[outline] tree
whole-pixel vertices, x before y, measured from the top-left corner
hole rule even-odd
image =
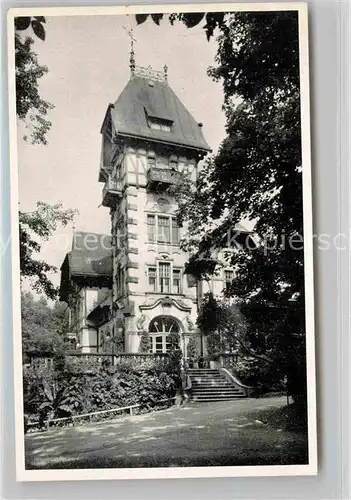
[[[16,87],[16,112],[19,119],[24,122],[26,127],[29,131],[29,135],[30,139],[33,144],[47,144],[47,134],[51,126],[51,122],[47,118],[48,113],[54,106],[39,96],[39,81],[48,71],[47,67],[39,64],[37,55],[33,50],[34,39],[28,36],[24,37],[19,33],[31,27],[37,37],[44,41],[45,39],[45,30],[44,28],[45,18],[41,16],[31,17],[20,17],[15,19],[15,65]],[[23,139],[27,140],[29,136],[25,135]]]
[[[277,362],[275,340],[275,336],[258,331],[253,331],[239,305],[227,299],[217,299],[211,293],[205,295],[202,303],[197,322],[198,326],[205,335],[207,340],[207,349],[210,356],[219,353],[230,353],[235,354],[235,358],[228,357],[228,365],[243,382],[253,386],[257,394],[275,389],[282,390],[284,386],[284,374]]]
[[[229,294],[237,296],[245,305],[245,315],[254,333],[260,332],[271,337],[275,362],[288,377],[290,390],[297,397],[304,396],[306,387],[305,352],[304,272],[303,239],[302,176],[299,73],[298,25],[297,14],[292,12],[233,14],[222,28],[218,41],[217,66],[208,71],[212,77],[223,82],[227,135],[218,152],[207,165],[206,178],[200,187],[199,200],[201,206],[206,192],[209,217],[201,222],[214,229],[204,232],[195,257],[189,267],[194,273],[201,254],[209,257],[212,248],[219,245],[234,225],[244,218],[252,220],[259,243],[255,248],[244,246],[231,254],[230,261],[237,271]],[[192,226],[199,228],[198,220],[187,214]],[[265,311],[266,322],[262,322],[259,312]]]
[[[38,201],[36,210],[29,213],[19,212],[20,261],[21,280],[26,277],[30,279],[34,290],[40,293],[44,293],[48,298],[53,299],[57,298],[58,290],[52,283],[46,273],[57,271],[56,267],[49,264],[42,260],[35,258],[35,254],[39,254],[43,240],[47,241],[51,235],[55,232],[59,225],[66,226],[76,215],[77,211],[71,209],[63,210],[61,202],[53,205]]]
[[[266,354],[257,350],[257,346],[251,344],[250,337],[250,331],[244,316],[241,311],[239,305],[224,298],[220,299],[216,298],[211,292],[204,296],[198,316],[197,321],[197,326],[207,338],[207,350],[210,355],[223,352],[229,352],[246,356],[254,357],[266,363],[272,363],[272,359]]]
[[[39,354],[44,356],[54,354],[56,350],[60,350],[64,342],[64,335],[68,331],[63,329],[59,330],[57,326],[67,320],[67,314],[66,307],[62,304],[55,303],[53,310],[49,305],[43,296],[36,300],[31,292],[21,292],[22,342],[24,355]]]
[[[47,144],[46,135],[52,124],[46,118],[48,112],[54,106],[41,98],[39,92],[39,81],[48,71],[47,67],[39,65],[37,55],[32,49],[34,40],[28,36],[23,39],[19,32],[32,28],[35,35],[44,42],[45,38],[45,31],[44,24],[46,20],[43,16],[21,17],[15,18],[15,60],[16,82],[16,111],[18,118],[24,122],[29,130],[32,143]],[[34,258],[34,254],[40,252],[42,242],[48,240],[60,224],[66,226],[76,214],[76,210],[64,210],[61,203],[52,205],[42,202],[37,202],[37,210],[27,213],[19,211],[20,260],[21,278],[28,277],[32,282],[34,290],[44,294],[51,299],[56,298],[58,291],[46,275],[50,272],[56,272],[56,268],[42,260]],[[35,236],[39,237],[41,242],[36,241]]]
[[[53,330],[58,334],[67,342],[67,333],[69,333],[69,318],[67,304],[59,301],[55,301],[51,311]]]
[[[199,13],[172,15],[170,22],[180,19],[189,28],[205,20],[204,31],[209,40],[216,30],[218,47],[214,66],[208,70],[209,77],[222,82],[224,93],[224,109],[226,116],[226,136],[219,149],[218,153],[208,158],[199,178],[196,192],[186,190],[180,208],[180,217],[189,223],[189,235],[183,247],[193,253],[186,270],[199,278],[213,273],[216,266],[213,250],[229,240],[235,243],[236,234],[233,228],[243,219],[251,220],[256,238],[256,246],[243,244],[228,256],[228,262],[235,267],[236,273],[228,295],[237,297],[244,306],[244,314],[253,334],[269,336],[274,347],[273,358],[279,367],[288,377],[288,386],[297,399],[304,398],[306,390],[303,227],[299,59],[298,16],[296,12],[243,12],[237,13]],[[264,311],[265,321],[259,321],[258,312]],[[139,16],[138,23],[147,19]],[[152,17],[157,25],[160,19]]]
[[[198,356],[198,352],[196,340],[194,336],[193,335],[189,338],[187,346],[187,355],[188,359],[192,360],[192,361],[196,360]]]

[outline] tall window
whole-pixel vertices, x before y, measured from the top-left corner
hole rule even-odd
[[[179,269],[173,269],[172,276],[172,293],[179,294],[181,293],[181,270]]]
[[[153,292],[156,292],[157,290],[157,268],[155,267],[150,267],[148,270],[148,280],[149,290]]]
[[[150,339],[151,341],[150,352],[157,353],[164,353],[169,351],[171,347],[171,343],[170,341],[169,334],[179,334],[179,326],[177,322],[171,317],[167,316],[158,316],[152,320],[149,326]]]
[[[156,240],[156,219],[155,215],[147,215],[147,226],[148,238],[148,242],[150,242],[154,243]]]
[[[171,222],[169,217],[158,216],[157,239],[158,242],[167,243],[171,243],[170,222]]]
[[[170,291],[170,276],[171,264],[169,263],[159,263],[159,291],[162,293],[169,293]]]
[[[176,218],[172,218],[172,243],[175,244],[179,244],[180,240],[180,237],[179,226],[177,222]]]
[[[179,226],[175,217],[162,215],[147,214],[147,226],[148,242],[152,243],[173,244],[178,245],[180,241],[180,235]]]
[[[234,277],[234,271],[232,270],[225,270],[224,273],[224,281],[225,289],[227,292],[230,288]]]
[[[168,262],[160,262],[156,264],[158,265],[148,267],[148,291],[158,293],[165,293],[182,294],[182,270],[178,268],[173,267],[172,263]]]

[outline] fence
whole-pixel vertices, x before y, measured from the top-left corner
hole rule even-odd
[[[112,353],[91,353],[67,352],[66,355],[67,359],[73,364],[79,366],[79,365],[88,367],[106,365],[116,366],[125,362],[142,367],[144,364],[156,363],[166,359],[168,355],[167,353],[118,353],[120,354]],[[37,356],[30,356],[30,365],[40,367],[38,366],[53,367],[53,356]]]
[[[167,353],[122,353],[118,354],[110,353],[67,353],[67,357],[71,359],[75,363],[86,363],[92,365],[99,365],[106,364],[115,366],[124,363],[124,362],[136,365],[142,365],[148,362],[159,362],[167,358]]]
[[[236,353],[219,353],[212,356],[213,367],[215,368],[219,368],[232,367],[236,365],[239,359],[239,355]]]
[[[73,423],[78,420],[87,419],[90,421],[95,417],[117,413],[125,411],[129,412],[129,416],[133,416],[133,411],[144,407],[146,406],[141,403],[133,405],[92,412],[84,414],[76,415],[72,415],[68,417],[57,418],[53,419],[49,419],[45,421],[46,430],[49,430],[50,426],[54,423],[59,424],[67,422],[68,423]],[[164,399],[155,402],[153,407],[148,409],[155,409],[160,406],[163,407],[166,402],[168,407],[171,403],[171,402],[175,401],[176,397]],[[31,425],[31,423],[28,424]]]

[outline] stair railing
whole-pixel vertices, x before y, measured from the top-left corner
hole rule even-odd
[[[226,368],[222,367],[223,368],[219,368],[219,370],[226,378],[229,381],[244,391],[246,396],[250,396],[254,388],[255,387],[244,384],[239,378]]]

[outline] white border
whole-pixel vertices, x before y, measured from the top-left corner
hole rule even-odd
[[[180,478],[219,477],[292,476],[309,476],[317,474],[317,434],[316,411],[315,353],[314,312],[313,255],[312,198],[311,179],[310,116],[309,89],[308,24],[307,3],[284,3],[246,4],[233,4],[161,5],[110,7],[13,8],[8,10],[8,51],[9,97],[10,148],[11,216],[13,303],[13,330],[15,403],[16,469],[16,481],[57,481],[76,480]],[[260,466],[199,467],[169,468],[82,469],[66,470],[25,470],[23,412],[22,381],[22,371],[16,367],[22,367],[21,336],[19,242],[18,233],[18,181],[17,158],[17,133],[14,60],[14,17],[38,15],[51,16],[98,15],[123,15],[141,13],[205,12],[234,11],[293,11],[298,11],[299,21],[300,77],[302,138],[304,235],[305,269],[307,382],[308,402],[308,435],[309,463],[304,465]]]

